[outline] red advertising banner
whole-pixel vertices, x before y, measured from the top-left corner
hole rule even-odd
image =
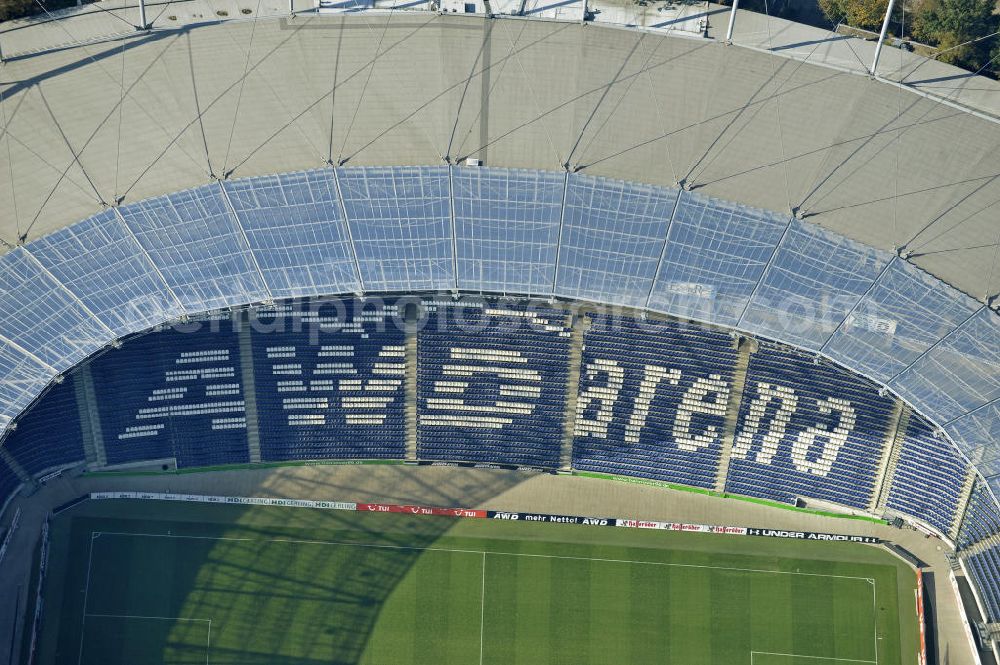
[[[926,647],[925,626],[923,576],[921,569],[917,569],[917,587],[916,610],[918,616],[920,639],[919,665],[927,665]]]
[[[469,518],[487,518],[487,511],[482,510],[459,508],[444,508],[409,505],[370,503],[356,503],[356,511],[363,512],[399,513],[409,514],[458,517]]]

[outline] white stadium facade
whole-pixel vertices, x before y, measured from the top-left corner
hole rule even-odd
[[[321,9],[270,0],[194,0],[138,5],[111,0],[0,27],[0,362],[0,465],[23,487],[59,466],[113,467],[103,443],[85,440],[86,460],[31,466],[11,446],[22,417],[70,374],[149,330],[222,312],[280,311],[291,298],[411,298],[432,305],[474,296],[488,303],[538,301],[550,307],[620,308],[635,320],[689,321],[701,330],[776,348],[851,375],[886,404],[886,429],[874,457],[871,484],[855,501],[803,491],[793,495],[876,516],[899,516],[937,537],[973,590],[965,616],[944,580],[935,593],[952,596],[951,620],[965,629],[936,636],[957,662],[972,662],[975,638],[1000,635],[1000,506],[1000,88],[999,84],[896,49],[885,49],[873,76],[874,44],[740,10],[727,40],[729,8],[701,3],[658,8],[630,3],[333,3]],[[751,415],[779,401],[788,419],[809,396],[778,384],[741,381],[712,373],[695,386],[698,405],[684,412],[680,451],[695,451],[720,435],[707,489],[745,494],[726,474],[730,457],[769,464],[785,435]],[[947,451],[955,493],[942,520],[893,504],[890,488],[906,424],[918,419]],[[587,419],[582,404],[627,394],[625,369],[584,355],[584,366],[570,371],[575,413],[567,438],[606,437],[612,410]],[[835,428],[815,424],[806,436],[827,441],[819,458],[792,444],[792,464],[805,476],[825,476],[863,419],[843,394],[816,400],[820,412],[840,414]],[[691,434],[691,413],[714,414],[703,400],[714,389],[721,423],[730,394],[745,393],[730,414],[738,426]],[[674,381],[666,372],[646,381],[623,437],[635,443],[659,381]],[[938,492],[934,468],[908,481],[929,494]],[[588,468],[571,452],[550,465],[564,470]],[[569,322],[560,333],[579,354],[583,346]],[[422,401],[420,408],[464,407],[460,401]],[[136,438],[157,433],[151,425],[122,431]],[[583,384],[603,372],[607,379],[595,393]],[[421,426],[459,419],[420,415]],[[11,591],[25,582],[19,575],[0,586]],[[241,403],[236,423],[246,425],[249,407]]]

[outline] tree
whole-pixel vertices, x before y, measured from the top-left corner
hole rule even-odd
[[[914,22],[914,33],[918,39],[939,46],[941,61],[965,66],[974,70],[984,66],[989,62],[994,39],[979,39],[997,31],[1000,18],[994,15],[994,0],[926,0],[920,8]]]
[[[0,21],[8,20],[22,17],[31,13],[36,5],[32,0],[0,0]]]
[[[889,0],[818,0],[820,6],[826,16],[831,23],[845,23],[853,27],[874,30],[880,29]]]

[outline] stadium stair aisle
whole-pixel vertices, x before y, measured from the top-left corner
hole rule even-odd
[[[417,459],[418,438],[417,393],[418,383],[417,334],[416,329],[408,329],[406,333],[405,346],[405,381],[404,385],[405,397],[405,417],[406,441],[405,458],[412,461]]]
[[[726,491],[793,504],[797,497],[808,497],[864,510],[868,507],[875,489],[875,473],[884,453],[889,426],[896,399],[880,393],[878,385],[859,377],[849,378],[836,366],[812,354],[799,351],[778,343],[762,341],[748,368],[748,385],[740,411],[740,425],[734,442]],[[811,443],[821,439],[825,441],[820,455],[810,452]]]
[[[869,508],[869,512],[877,512],[885,509],[890,489],[892,485],[902,446],[912,413],[912,412],[901,400],[897,400],[891,423],[883,457],[876,475],[876,490],[873,495]]]
[[[250,325],[250,312],[242,312],[237,315],[241,368],[241,376],[243,384],[243,393],[245,404],[245,418],[249,459],[250,463],[258,463],[262,461],[257,403],[257,393],[254,372],[254,358]]]
[[[910,419],[887,501],[887,508],[904,514],[918,516],[941,533],[949,536],[953,531],[962,494],[968,476],[969,466],[964,459],[952,453],[949,442],[939,434],[936,426],[918,415],[913,415]]]
[[[616,317],[592,313],[590,327],[586,335],[575,431],[574,468],[578,470],[646,478],[711,489],[717,480],[725,416],[737,355],[732,334],[683,321]]]
[[[957,543],[959,549],[967,547],[988,537],[993,534],[1000,533],[1000,512],[993,501],[985,481],[978,476],[974,483],[963,517]]]
[[[955,518],[951,532],[948,535],[952,540],[957,542],[965,517],[970,505],[972,496],[978,476],[974,467],[970,466],[967,471],[966,477],[959,496]]]
[[[93,403],[94,397],[93,384],[89,364],[84,364],[75,371],[72,377],[76,393],[78,414],[85,457],[88,467],[95,468],[104,468],[107,464],[107,459],[102,437],[101,423],[96,416],[97,410]]]
[[[570,341],[566,405],[564,419],[563,435],[560,458],[560,470],[571,470],[573,459],[573,443],[577,412],[577,403],[580,386],[580,371],[583,361],[583,353],[584,337],[589,327],[589,317],[576,315],[571,325],[572,329]]]
[[[960,556],[964,562],[967,570],[979,591],[980,599],[986,610],[986,618],[989,623],[994,623],[1000,621],[1000,535],[994,535],[971,546],[962,552]]]
[[[722,437],[722,446],[714,490],[718,492],[724,492],[730,464],[732,447],[738,425],[740,408],[746,383],[747,373],[751,354],[757,350],[756,344],[752,339],[740,337],[736,339],[737,349],[737,358],[732,381],[732,388],[729,398]]]

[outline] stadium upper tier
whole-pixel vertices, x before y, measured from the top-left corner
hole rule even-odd
[[[122,336],[205,311],[294,297],[363,293],[478,292],[533,295],[622,305],[711,323],[779,341],[830,358],[898,394],[946,432],[988,479],[1000,472],[1000,320],[993,312],[901,258],[840,236],[817,225],[680,190],[576,174],[477,167],[433,166],[339,168],[223,182],[112,209],[23,245],[0,257],[0,372],[4,378],[0,415],[6,425],[57,376]]]
[[[773,342],[759,342],[704,324],[595,310],[598,306],[491,298],[389,297],[304,299],[203,316],[135,335],[75,367],[32,406],[5,439],[0,460],[0,506],[21,480],[67,466],[172,465],[185,469],[215,465],[319,460],[409,460],[470,463],[597,472],[662,481],[789,503],[817,499],[877,515],[902,515],[926,524],[962,548],[993,613],[1000,596],[989,580],[1000,574],[995,554],[977,556],[1000,544],[996,508],[973,468],[932,425],[879,387],[825,359]]]

